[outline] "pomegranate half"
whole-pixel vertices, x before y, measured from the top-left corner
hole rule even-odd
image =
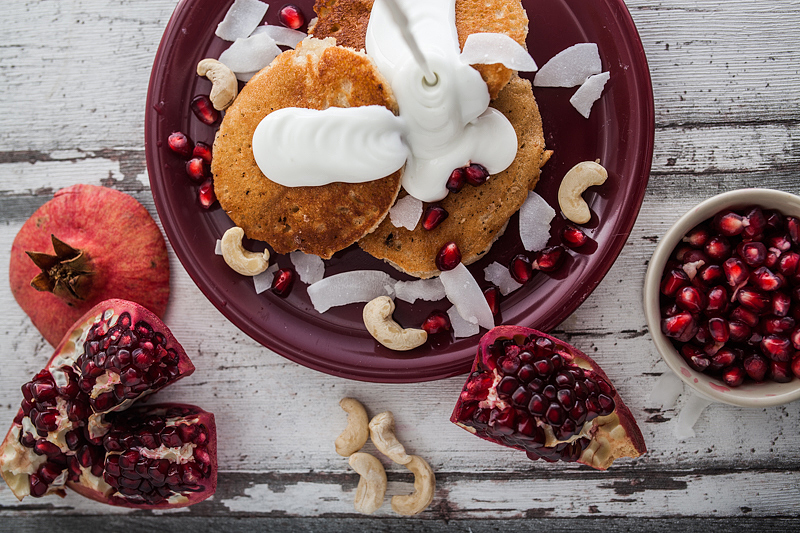
[[[190,505],[213,495],[216,485],[216,435],[213,415],[193,406],[173,404],[131,407],[135,402],[192,373],[194,366],[166,326],[152,313],[138,304],[123,300],[107,300],[93,308],[70,329],[43,370],[22,386],[21,408],[0,448],[0,473],[18,498],[64,492],[66,486],[87,497],[114,505],[145,508],[166,508]]]
[[[647,451],[644,440],[635,420],[598,364],[579,350],[553,337],[533,329],[516,326],[499,326],[489,331],[481,340],[473,366],[451,417],[451,421],[477,436],[487,440],[526,452],[529,458],[535,460],[578,462],[605,471],[618,457],[638,457]]]
[[[9,270],[11,290],[16,300],[48,342],[55,347],[73,323],[99,302],[112,298],[133,299],[159,316],[163,316],[169,296],[169,268],[166,244],[160,230],[146,209],[132,197],[119,191],[94,185],[79,184],[60,190],[25,222],[13,242]]]

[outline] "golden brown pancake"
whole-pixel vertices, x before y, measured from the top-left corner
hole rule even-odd
[[[271,181],[263,175],[255,161],[252,150],[252,136],[260,121],[272,111],[289,107],[319,109],[373,105],[382,105],[396,113],[397,107],[389,85],[366,54],[333,45],[333,39],[324,40],[304,40],[295,50],[286,51],[249,81],[226,113],[214,143],[212,170],[216,195],[221,205],[237,226],[243,228],[248,238],[267,242],[276,252],[282,254],[297,250],[327,258],[358,240],[381,222],[394,202],[400,187],[401,171],[377,180],[359,184],[335,183],[318,187],[286,187]],[[325,157],[310,152],[309,157]]]
[[[446,242],[455,241],[462,254],[462,263],[469,264],[479,259],[502,233],[510,217],[518,210],[538,181],[541,167],[549,158],[552,152],[546,151],[540,114],[529,81],[515,75],[491,105],[503,113],[515,128],[518,141],[518,151],[514,162],[504,171],[490,177],[484,184],[477,187],[466,185],[459,193],[451,193],[439,203],[450,214],[438,227],[430,231],[425,230],[419,225],[412,231],[394,226],[389,218],[385,219],[376,230],[359,241],[359,246],[372,255],[390,263],[400,270],[421,278],[429,278],[439,274],[434,261],[438,252]]]
[[[467,37],[473,33],[505,33],[525,48],[529,22],[526,13],[519,0],[456,0],[455,9],[456,26],[460,46],[462,50]],[[314,9],[318,16],[316,23],[308,29],[311,34],[318,38],[335,37],[338,45],[360,50],[365,49],[365,38],[373,0],[316,0]],[[512,71],[500,64],[474,65],[486,82],[492,99],[496,98],[500,91],[511,78]]]

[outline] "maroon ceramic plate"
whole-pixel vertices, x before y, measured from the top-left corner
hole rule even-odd
[[[410,382],[440,379],[469,371],[480,336],[454,341],[439,338],[409,353],[392,352],[377,344],[364,328],[361,317],[363,304],[337,307],[320,316],[310,304],[304,285],[298,282],[285,300],[267,292],[256,295],[251,279],[235,274],[214,251],[215,241],[233,224],[218,206],[206,212],[197,204],[197,188],[184,174],[184,162],[169,151],[166,140],[172,131],[184,131],[194,140],[212,143],[215,129],[198,122],[188,107],[193,96],[210,93],[210,82],[195,75],[195,64],[204,57],[217,57],[228,44],[215,37],[214,30],[234,0],[182,0],[168,24],[155,60],[148,92],[145,129],[147,165],[156,207],[167,235],[180,261],[203,293],[230,320],[259,343],[304,366],[341,377],[378,382]],[[544,169],[537,191],[557,209],[556,194],[561,176],[578,161],[599,159],[609,171],[607,183],[586,195],[595,216],[587,226],[593,242],[581,253],[571,252],[567,263],[554,275],[539,274],[529,283],[503,300],[498,323],[525,325],[546,331],[559,324],[584,301],[608,271],[625,243],[641,205],[651,165],[654,131],[654,114],[651,84],[645,54],[632,20],[622,0],[523,0],[531,21],[528,48],[540,66],[559,51],[578,42],[597,42],[605,70],[611,71],[611,78],[587,121],[568,104],[575,89],[545,88],[534,90],[542,112],[547,145],[556,151]],[[354,246],[338,253],[327,263],[326,276],[350,269],[382,269],[398,279],[409,279]],[[505,264],[521,249],[515,216],[488,256],[469,268],[484,287],[483,268],[493,260]],[[407,304],[398,300],[395,318],[406,327],[415,327],[435,308],[446,309],[450,302]],[[310,0],[297,1],[307,18],[313,17]],[[265,20],[277,25],[278,3],[272,6]],[[559,222],[553,224],[551,244],[558,241]],[[291,266],[287,256],[276,258],[280,266]],[[252,250],[264,245],[251,243]]]

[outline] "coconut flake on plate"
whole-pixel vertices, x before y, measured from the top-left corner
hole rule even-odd
[[[570,99],[572,106],[585,118],[589,118],[593,104],[599,99],[606,84],[610,78],[610,72],[603,73],[591,76],[584,82]]]
[[[583,84],[590,76],[602,73],[602,66],[598,48],[595,43],[579,43],[564,50],[552,58],[543,66],[539,70],[534,79],[534,86],[541,87],[574,87]]]
[[[389,212],[389,216],[392,223],[395,227],[404,227],[412,232],[422,216],[423,208],[423,203],[418,199],[410,195],[406,195],[405,197],[398,199]]]
[[[460,56],[461,62],[468,65],[481,64],[493,64],[500,63],[510,69],[519,71],[532,72],[537,71],[537,65],[526,49],[509,36],[501,33],[476,33],[468,35]]]
[[[413,281],[398,281],[395,285],[394,290],[397,298],[412,304],[418,299],[429,301],[437,301],[445,297],[445,291],[441,279],[437,278],[415,280]]]
[[[479,333],[480,329],[480,326],[467,321],[460,315],[455,306],[451,306],[447,311],[447,314],[450,320],[454,338],[463,338],[470,337]]]
[[[236,39],[231,46],[220,54],[219,61],[225,65],[235,73],[245,73],[256,72],[267,66],[282,52],[272,38],[264,32],[250,37]]]
[[[540,196],[534,192],[530,192],[519,211],[519,229],[520,235],[524,248],[529,251],[537,251],[546,247],[550,237],[550,224],[556,214],[555,210]]]
[[[275,273],[278,269],[277,263],[273,263],[263,272],[252,277],[256,293],[259,294],[271,288]]]
[[[307,34],[287,27],[266,24],[257,27],[250,36],[265,33],[273,39],[277,45],[286,46],[293,48],[297,47],[297,44],[307,37]]]
[[[306,254],[301,251],[294,251],[288,255],[293,264],[298,275],[303,283],[312,284],[322,280],[324,276],[325,266],[323,261],[319,256],[311,254]]]
[[[221,241],[222,240],[218,239],[216,240],[215,249],[215,254],[221,256],[223,255]]]
[[[228,10],[223,20],[218,24],[215,35],[221,39],[228,41],[235,41],[236,39],[248,37],[256,28],[261,22],[268,9],[269,5],[258,0],[236,0]]]
[[[497,286],[503,296],[505,296],[522,287],[522,284],[513,279],[508,268],[495,261],[484,268],[485,280]]]
[[[320,313],[324,313],[332,307],[362,302],[368,302],[379,296],[393,296],[395,281],[386,272],[371,270],[356,270],[338,274],[328,277],[308,286],[307,291],[314,308]]]
[[[457,267],[451,270],[441,272],[439,277],[444,287],[447,298],[457,309],[459,314],[467,321],[485,328],[490,329],[494,327],[494,317],[480,287],[472,275],[463,263],[459,263]]]

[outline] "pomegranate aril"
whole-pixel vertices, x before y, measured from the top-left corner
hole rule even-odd
[[[762,265],[766,258],[767,250],[763,243],[755,241],[748,242],[744,242],[737,246],[737,254],[745,264],[751,267],[757,267]]]
[[[188,159],[191,155],[194,147],[192,142],[183,132],[173,132],[168,138],[168,146],[173,152],[183,157]]]
[[[205,124],[212,125],[218,121],[220,117],[219,110],[215,109],[209,97],[205,95],[198,95],[191,101],[190,106],[196,117]]]
[[[744,239],[755,239],[763,233],[767,227],[767,220],[762,210],[758,207],[753,207],[745,213],[744,218],[745,226],[742,233]]]
[[[691,230],[682,240],[694,248],[703,248],[710,237],[711,236],[709,230],[706,226],[698,226]]]
[[[792,216],[787,216],[785,219],[785,226],[788,233],[790,239],[794,245],[800,245],[800,219]]]
[[[212,162],[212,147],[206,143],[200,141],[195,144],[192,152],[192,156],[201,158],[206,164],[210,165]]]
[[[669,317],[662,320],[662,331],[666,336],[674,338],[681,342],[686,342],[692,338],[696,334],[698,327],[697,323],[690,313],[685,312],[673,317]]]
[[[777,292],[772,295],[772,305],[771,310],[773,315],[780,317],[784,317],[787,316],[791,308],[791,298],[786,294],[782,292]]]
[[[714,228],[721,234],[728,237],[738,235],[744,231],[746,222],[742,216],[734,212],[728,210],[720,213],[714,217],[713,224]]]
[[[200,204],[203,208],[208,209],[216,202],[216,196],[214,191],[213,182],[210,178],[200,186],[198,190],[198,199]]]
[[[282,24],[287,27],[296,30],[302,27],[305,23],[305,17],[298,7],[292,4],[287,4],[282,7],[279,12],[279,19]]]
[[[473,186],[479,186],[486,182],[489,176],[489,173],[485,167],[476,163],[472,163],[464,169],[466,182]]]
[[[787,277],[793,276],[797,273],[800,262],[800,254],[793,252],[788,252],[780,255],[777,266],[778,272]]]
[[[207,163],[200,157],[193,157],[187,161],[185,167],[186,173],[193,182],[201,183],[208,178],[209,175]]]
[[[795,376],[800,377],[800,354],[796,354],[793,358],[790,366],[792,371]]]
[[[583,230],[573,225],[566,225],[561,231],[561,238],[563,243],[569,247],[575,249],[581,247],[587,242],[588,238]]]
[[[707,303],[704,311],[706,315],[713,317],[722,315],[727,310],[729,298],[727,290],[722,286],[715,286],[707,293]]]
[[[499,312],[500,309],[499,306],[501,295],[499,288],[495,286],[490,286],[483,290],[483,294],[492,313],[495,317]]]
[[[731,322],[740,322],[752,328],[756,327],[760,321],[759,315],[755,312],[743,306],[740,306],[733,309],[730,313],[729,318]]]
[[[791,364],[788,362],[774,361],[770,361],[770,367],[769,376],[771,380],[780,383],[786,383],[792,381],[794,375],[791,369]]]
[[[726,260],[723,264],[723,269],[729,285],[733,287],[737,287],[745,283],[749,276],[749,272],[743,262],[737,258],[733,257]]]
[[[788,338],[777,335],[767,335],[761,340],[760,344],[762,352],[770,359],[774,361],[784,362],[789,361],[794,353],[792,344]]]
[[[280,269],[275,272],[271,286],[272,292],[279,296],[286,296],[290,292],[294,279],[294,271],[290,269]]]
[[[444,312],[440,310],[433,310],[423,322],[420,328],[424,330],[430,335],[432,335],[443,331],[449,331],[451,328],[451,324],[449,316]]]
[[[29,476],[30,495],[34,497],[40,497],[44,496],[48,488],[48,484],[41,479],[38,474],[34,473]]]
[[[775,235],[768,238],[766,244],[769,248],[773,248],[779,250],[780,252],[784,252],[788,251],[791,247],[791,242],[788,235]]]
[[[685,286],[678,290],[676,297],[676,304],[681,308],[692,313],[696,314],[705,309],[707,303],[706,298],[698,289],[693,286]]]
[[[731,387],[737,387],[741,385],[744,381],[746,374],[743,368],[736,366],[731,367],[727,368],[722,371],[722,381],[727,385]]]
[[[704,248],[705,251],[709,258],[716,261],[723,261],[731,256],[732,250],[729,240],[720,236],[713,236],[707,243]]]
[[[457,193],[462,189],[466,182],[466,173],[464,168],[455,168],[452,172],[446,183],[446,188],[451,192]]]
[[[779,274],[774,273],[766,267],[762,266],[753,272],[750,277],[751,283],[756,287],[764,291],[771,292],[780,289],[784,284],[784,278]]]
[[[704,286],[711,286],[721,282],[725,279],[724,271],[720,265],[715,264],[711,264],[703,267],[699,270],[697,275],[692,282],[700,283]]]
[[[687,274],[681,269],[671,269],[664,277],[661,283],[661,293],[667,296],[674,297],[679,289],[684,286],[689,284],[690,280]]]
[[[757,382],[764,381],[770,366],[769,361],[760,355],[755,353],[752,353],[744,358],[742,363],[745,371],[751,379]]]
[[[430,231],[437,227],[448,217],[449,213],[444,208],[439,205],[429,205],[423,214],[421,222],[423,229]]]
[[[727,347],[721,347],[711,358],[711,363],[710,368],[716,370],[720,370],[731,365],[740,358],[738,351]]]
[[[761,292],[752,289],[742,288],[736,294],[736,300],[744,307],[756,313],[762,313],[768,309],[771,305],[771,298],[767,295]],[[752,327],[756,324],[748,324]]]
[[[730,331],[727,321],[717,317],[715,318],[711,318],[708,322],[708,327],[711,338],[716,342],[723,343],[728,342]]]
[[[435,264],[438,270],[443,271],[450,271],[460,264],[462,257],[461,253],[456,243],[451,241],[443,245],[435,257]]]
[[[533,269],[545,272],[551,272],[557,270],[563,261],[565,253],[565,249],[560,246],[554,246],[536,252],[534,260],[531,265]]]

